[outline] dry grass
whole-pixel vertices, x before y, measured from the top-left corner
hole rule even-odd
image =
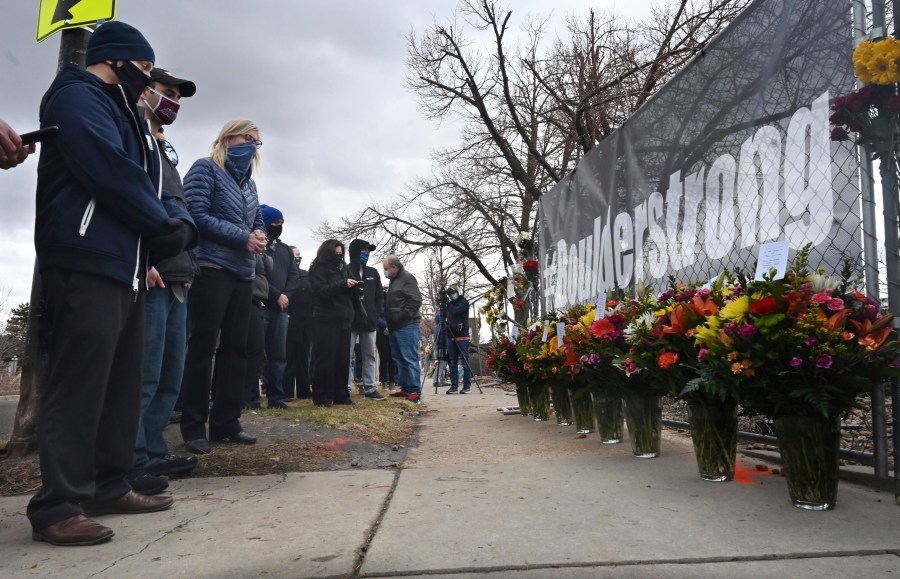
[[[354,394],[355,405],[318,408],[309,401],[293,401],[289,410],[259,410],[245,413],[242,422],[249,432],[262,437],[258,445],[215,445],[213,453],[202,456],[191,477],[222,477],[306,472],[349,467],[349,461],[344,460],[343,444],[350,433],[356,443],[361,443],[376,454],[380,447],[407,444],[415,429],[418,415],[426,409],[401,399],[390,399],[380,402],[368,401]],[[37,454],[19,458],[0,458],[0,497],[35,492],[40,485],[40,468]],[[174,448],[180,441],[177,426],[170,426],[165,433],[173,452],[184,453],[184,448]],[[5,441],[0,440],[0,448],[5,447]]]
[[[401,399],[389,399],[379,402],[365,400],[361,397],[354,396],[355,404],[351,406],[338,405],[326,408],[315,407],[309,400],[291,402],[290,410],[263,410],[264,414],[287,420],[298,420],[313,426],[350,432],[368,441],[379,444],[404,443],[412,433],[419,415],[424,408]]]

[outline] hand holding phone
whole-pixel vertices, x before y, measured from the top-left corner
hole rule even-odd
[[[23,145],[28,145],[55,137],[59,132],[59,126],[51,126],[39,130],[19,135]]]

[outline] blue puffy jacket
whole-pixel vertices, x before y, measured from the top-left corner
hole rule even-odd
[[[204,158],[195,162],[184,178],[184,190],[188,209],[200,232],[200,240],[196,252],[200,265],[211,264],[231,272],[241,279],[249,280],[255,277],[256,258],[246,247],[251,232],[255,230],[266,231],[259,207],[256,185],[248,174],[243,177],[237,176],[232,164],[226,160],[226,170],[219,166],[210,158]]]
[[[80,271],[114,279],[137,289],[146,269],[146,250],[142,241],[169,233],[168,216],[160,199],[161,192],[159,151],[144,122],[138,115],[135,105],[128,102],[120,85],[106,83],[94,74],[68,65],[57,76],[44,96],[40,108],[41,127],[60,126],[59,136],[42,143],[38,169],[36,201],[35,244],[41,271],[56,268]],[[183,211],[175,215],[190,224],[190,216]]]

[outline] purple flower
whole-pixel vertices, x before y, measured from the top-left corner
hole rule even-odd
[[[819,354],[816,359],[816,365],[817,367],[826,369],[832,367],[832,357],[827,354]]]
[[[520,372],[520,368],[516,365],[512,364],[508,366],[508,370],[510,374],[515,374]]]
[[[818,344],[818,340],[814,337],[811,337],[806,339],[803,343],[808,347],[813,347]]]
[[[709,349],[704,347],[701,347],[699,351],[697,356],[697,360],[698,362],[702,362],[708,354],[709,353]]]
[[[734,333],[737,329],[738,327],[736,323],[730,322],[723,327],[723,331],[727,333],[728,334]]]
[[[741,326],[738,330],[738,334],[743,337],[749,337],[755,335],[758,331],[757,327],[752,324],[746,324]]]
[[[592,364],[597,364],[600,362],[601,358],[599,354],[597,353],[592,353],[589,358],[589,363]]]
[[[801,358],[795,356],[790,360],[789,364],[791,368],[797,368],[802,365],[803,361]]]

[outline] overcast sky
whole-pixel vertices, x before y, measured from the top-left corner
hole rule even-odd
[[[179,154],[182,177],[195,160],[208,154],[209,145],[227,120],[248,117],[261,127],[263,166],[255,177],[261,202],[282,209],[286,220],[282,240],[300,247],[307,266],[320,242],[311,231],[322,222],[360,211],[372,201],[387,201],[416,177],[430,172],[429,151],[456,140],[457,128],[451,123],[439,125],[422,117],[414,94],[404,87],[406,46],[405,36],[411,29],[421,31],[434,20],[445,22],[453,16],[457,0],[144,0],[118,0],[117,18],[140,29],[155,49],[157,65],[197,83],[197,95],[183,100],[177,121],[165,131]],[[55,74],[60,34],[35,44],[38,2],[5,0],[0,8],[0,116],[21,133],[38,128],[38,103]],[[33,242],[34,202],[37,154],[20,167],[0,173],[0,303],[7,309],[29,300],[34,256]],[[591,4],[604,10],[615,6],[631,18],[647,14],[651,0],[632,0],[628,2],[561,0],[517,0],[507,4],[513,8],[512,27],[517,30],[527,14],[552,14],[550,24],[560,28],[567,13],[585,14]]]

